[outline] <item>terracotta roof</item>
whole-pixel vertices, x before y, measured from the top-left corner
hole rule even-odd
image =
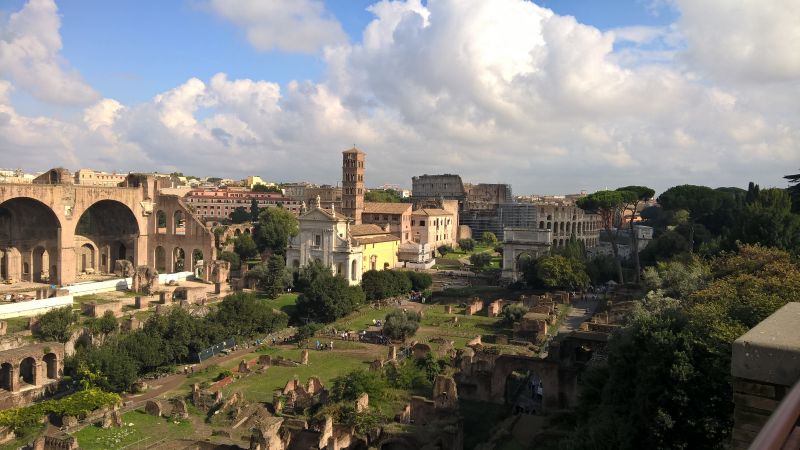
[[[399,241],[401,239],[396,236],[388,234],[383,235],[368,237],[355,237],[354,240],[360,245],[374,243],[378,243],[395,241]]]
[[[355,153],[364,154],[364,152],[358,149],[355,146],[350,149],[343,151],[343,153]]]
[[[453,213],[442,209],[425,208],[413,211],[412,215],[421,216],[434,216],[449,215],[453,215]]]
[[[370,202],[365,202],[363,212],[366,213],[397,214],[402,214],[411,209],[411,203],[392,203]]]
[[[387,234],[380,226],[373,224],[360,224],[358,225],[350,225],[350,235],[355,237],[369,235],[374,235]]]
[[[349,218],[337,211],[335,213],[329,210],[330,209],[312,207],[312,208],[302,215],[306,215],[318,210],[328,216],[328,217],[340,220],[346,220]]]

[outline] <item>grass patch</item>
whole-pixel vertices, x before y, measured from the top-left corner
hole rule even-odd
[[[296,304],[299,294],[295,293],[285,293],[287,294],[282,294],[275,299],[271,299],[263,295],[259,295],[259,298],[261,298],[274,309],[281,311],[292,317],[296,308]]]
[[[81,306],[88,303],[95,302],[98,304],[104,304],[117,302],[121,300],[118,296],[110,296],[102,294],[88,294],[90,295],[78,296],[74,297],[74,305],[76,304]]]
[[[297,377],[304,385],[310,376],[317,376],[324,385],[329,385],[333,378],[359,368],[368,369],[367,363],[378,357],[377,352],[365,344],[334,341],[334,352],[309,350],[309,365],[293,367],[271,366],[262,374],[252,374],[237,381],[223,389],[223,393],[227,396],[236,391],[241,391],[248,401],[264,402],[271,403],[274,390],[283,388],[290,379]],[[243,359],[250,360],[262,354],[268,354],[272,356],[280,356],[296,361],[300,360],[301,349],[269,348],[258,352],[246,355]],[[186,393],[190,390],[191,384],[210,380],[219,372],[214,372],[193,377],[185,386]],[[228,369],[238,366],[239,360],[222,365],[221,369]],[[383,351],[384,347],[374,347]]]
[[[24,447],[28,443],[32,441],[37,437],[44,431],[45,427],[43,424],[42,426],[36,427],[30,430],[23,434],[19,435],[15,439],[4,444],[0,445],[0,450],[17,450]]]
[[[1,319],[7,322],[7,334],[11,334],[19,332],[26,330],[29,322],[29,317],[12,317],[14,318]]]
[[[140,410],[135,410],[122,415],[124,423],[123,427],[103,429],[94,425],[88,426],[73,434],[76,438],[81,448],[85,450],[103,450],[120,449],[133,444],[143,446],[152,444],[160,440],[183,437],[192,434],[192,424],[188,421],[182,421],[176,424],[170,419],[151,416]]]

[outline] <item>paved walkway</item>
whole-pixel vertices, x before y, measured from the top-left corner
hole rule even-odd
[[[562,322],[561,326],[559,328],[559,333],[564,332],[569,332],[578,330],[581,324],[589,320],[592,316],[598,305],[599,300],[579,300],[573,302],[571,310]]]

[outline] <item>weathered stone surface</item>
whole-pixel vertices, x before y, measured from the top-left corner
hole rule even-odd
[[[132,276],[131,291],[141,293],[152,294],[159,290],[159,273],[154,268],[147,266],[138,266]]]
[[[147,414],[159,417],[162,415],[162,407],[160,402],[156,400],[148,400],[145,406],[145,411]]]
[[[308,365],[309,363],[309,354],[308,350],[302,350],[301,355],[301,364],[304,365]]]
[[[172,407],[171,418],[180,420],[189,419],[188,411],[186,403],[183,399],[175,398],[170,401]]]
[[[453,409],[458,407],[458,397],[456,383],[452,377],[442,375],[438,375],[434,381],[433,392],[433,399],[437,408]]]
[[[62,425],[66,428],[71,428],[77,426],[79,423],[77,417],[73,416],[63,416],[62,419]]]
[[[356,412],[359,413],[365,411],[370,408],[369,407],[369,397],[367,393],[362,393],[357,399],[355,404]]]
[[[739,338],[733,344],[731,372],[734,377],[787,386],[792,386],[800,377],[800,315],[800,303],[795,302],[787,304]]]
[[[127,260],[116,260],[114,266],[114,274],[118,277],[125,278],[134,276],[135,270],[133,264]]]

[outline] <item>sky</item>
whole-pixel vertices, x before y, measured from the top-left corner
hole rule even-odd
[[[800,3],[796,0],[421,0],[178,0],[166,2],[153,0],[5,0],[0,3],[0,167],[40,171],[56,166],[115,171],[178,171],[191,175],[242,178],[253,174],[275,182],[304,181],[335,184],[341,177],[341,151],[355,145],[367,153],[366,185],[396,184],[409,187],[412,175],[458,172],[466,182],[510,183],[515,193],[561,194],[644,183],[660,191],[677,184],[745,187],[750,180],[765,186],[786,186],[782,176],[800,171]]]

